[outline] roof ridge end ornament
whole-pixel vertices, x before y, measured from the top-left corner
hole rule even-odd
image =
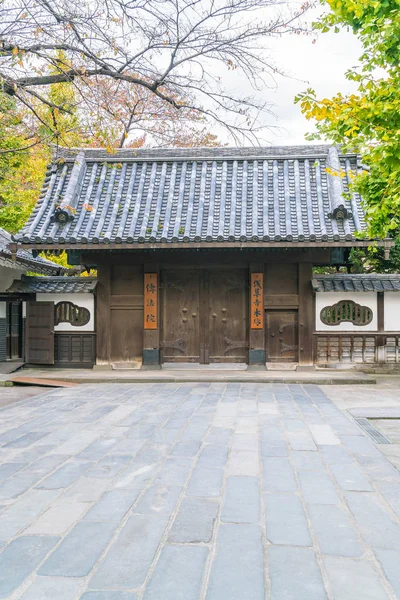
[[[348,208],[343,205],[345,204],[341,204],[337,206],[336,206],[333,211],[328,213],[327,217],[331,219],[340,220],[349,219],[353,217],[353,213],[347,209]]]
[[[76,207],[78,202],[79,196],[80,185],[83,179],[86,170],[85,151],[80,151],[76,157],[72,169],[70,178],[62,202],[56,206],[50,221],[54,223],[55,222],[62,226],[73,220],[76,212]]]

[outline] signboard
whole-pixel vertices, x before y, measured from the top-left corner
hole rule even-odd
[[[264,293],[263,288],[263,273],[251,273],[251,311],[250,315],[251,323],[251,329],[263,329],[264,325],[264,314],[263,297]]]
[[[157,273],[144,273],[144,329],[151,330],[158,329],[158,277]]]

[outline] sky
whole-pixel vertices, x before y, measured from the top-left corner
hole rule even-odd
[[[344,77],[348,69],[358,64],[358,58],[362,52],[360,44],[353,33],[344,30],[339,33],[320,33],[311,36],[301,35],[289,35],[270,41],[271,54],[277,66],[286,73],[287,77],[277,76],[275,89],[266,89],[263,93],[263,98],[272,103],[274,115],[268,115],[263,118],[264,123],[273,127],[262,135],[265,140],[273,145],[285,145],[311,143],[304,138],[305,134],[313,130],[313,124],[305,119],[301,113],[299,105],[294,105],[294,97],[310,87],[316,91],[318,97],[331,97],[339,91],[343,93],[355,91],[355,84]],[[318,15],[322,12],[320,8],[309,11],[307,21],[311,22],[317,19]]]

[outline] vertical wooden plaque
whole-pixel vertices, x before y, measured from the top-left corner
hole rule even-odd
[[[158,273],[144,273],[144,330],[154,330],[158,329]]]
[[[263,329],[264,325],[264,305],[263,298],[264,294],[263,285],[263,273],[259,272],[257,273],[251,273],[251,312],[250,316],[251,322],[251,329]]]

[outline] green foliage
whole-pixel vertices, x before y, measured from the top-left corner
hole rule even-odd
[[[354,273],[370,273],[374,272],[379,273],[400,273],[400,237],[399,232],[396,232],[395,241],[395,245],[391,250],[389,260],[385,259],[383,248],[372,247],[370,248],[354,248],[351,250],[349,259],[350,271]]]
[[[46,171],[46,166],[51,159],[52,149],[48,142],[59,144],[65,146],[83,145],[86,139],[80,128],[78,116],[76,112],[75,89],[71,83],[59,83],[48,86],[46,98],[47,104],[38,101],[36,111],[40,119],[40,125],[32,130],[29,112],[20,112],[12,98],[0,92],[0,226],[13,233],[19,230],[27,220],[37,201]],[[57,56],[59,61],[64,61],[63,53],[59,52]],[[65,112],[58,109],[60,105],[66,108]],[[52,69],[57,73],[57,62]]]
[[[354,150],[361,153],[365,169],[354,180],[353,189],[359,192],[365,201],[370,237],[395,236],[400,228],[400,72],[398,67],[400,58],[400,0],[326,0],[332,11],[314,26],[323,32],[333,28],[336,32],[339,26],[349,26],[360,39],[364,51],[360,59],[360,66],[346,73],[347,79],[357,82],[357,93],[344,96],[340,93],[330,99],[318,99],[314,91],[310,89],[296,98],[307,118],[315,121],[317,133],[309,135],[309,139],[327,139],[344,146],[344,150]]]
[[[38,154],[36,167],[32,166],[30,146],[34,141],[28,140],[24,134],[23,116],[18,112],[14,101],[0,92],[0,226],[11,232],[15,232],[25,222],[33,207],[34,199],[39,189],[40,184],[38,179],[41,175],[40,163],[41,159]]]

